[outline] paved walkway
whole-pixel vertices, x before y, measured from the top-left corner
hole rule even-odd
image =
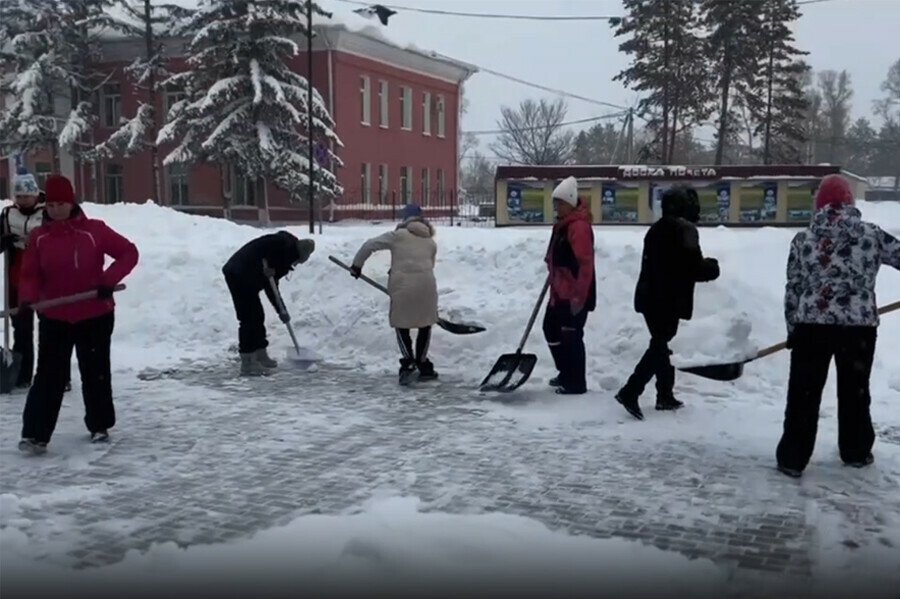
[[[0,482],[5,492],[27,499],[18,517],[33,522],[23,531],[39,543],[47,543],[46,560],[82,568],[120,561],[126,551],[173,540],[184,545],[235,540],[307,513],[334,513],[356,505],[376,491],[387,489],[420,497],[444,512],[499,511],[536,518],[549,526],[596,537],[626,537],[695,557],[708,557],[730,571],[735,580],[777,577],[802,584],[810,574],[813,522],[808,522],[807,501],[813,499],[876,542],[887,512],[900,513],[898,480],[874,470],[866,473],[866,490],[856,476],[834,476],[834,488],[801,485],[773,471],[771,461],[742,456],[739,448],[724,456],[720,447],[678,442],[655,444],[630,440],[624,426],[621,440],[596,434],[601,422],[582,422],[524,430],[513,421],[498,417],[484,398],[452,380],[417,388],[397,389],[390,378],[352,373],[327,366],[314,375],[285,370],[267,379],[250,381],[234,378],[232,368],[204,369],[197,367],[166,373],[144,372],[140,378],[118,374],[116,383],[120,423],[109,446],[92,446],[86,442],[79,389],[67,396],[51,455],[25,458],[15,450],[23,395],[0,396]],[[900,442],[898,431],[884,430],[882,442]]]

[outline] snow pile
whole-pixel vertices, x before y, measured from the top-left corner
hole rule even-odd
[[[727,582],[721,570],[707,560],[695,560],[633,541],[598,539],[553,532],[535,520],[506,514],[456,515],[424,512],[425,507],[415,498],[393,497],[373,499],[352,515],[305,515],[282,527],[264,531],[241,543],[179,548],[173,543],[156,545],[143,554],[132,550],[116,565],[81,571],[54,569],[46,563],[20,560],[15,554],[28,539],[8,529],[4,531],[4,553],[5,587],[27,583],[31,596],[51,586],[101,584],[106,592],[139,588],[159,594],[167,590],[186,588],[186,583],[215,581],[216,588],[227,586],[232,594],[241,589],[258,593],[260,584],[268,588],[298,588],[326,596],[347,596],[354,591],[427,593],[433,591],[470,592],[486,588],[531,593],[540,587],[548,595],[601,587],[611,595],[653,596],[656,589],[665,588],[674,595],[722,596]]]
[[[114,368],[170,367],[183,360],[220,361],[233,354],[238,331],[233,309],[220,269],[231,253],[266,230],[209,217],[193,216],[148,203],[140,205],[85,205],[88,215],[102,218],[137,244],[142,254],[138,267],[125,281],[129,288],[118,295]],[[454,336],[438,330],[432,343],[433,358],[439,371],[478,384],[500,354],[514,351],[547,275],[543,260],[549,229],[437,228],[438,256],[436,271],[443,317],[482,323],[488,331],[473,336]],[[680,365],[741,359],[785,338],[782,305],[785,257],[794,231],[782,229],[735,230],[701,229],[701,241],[705,254],[719,258],[722,275],[716,282],[697,285],[694,319],[683,324],[673,344],[673,360]],[[320,353],[326,361],[378,372],[395,372],[399,351],[387,321],[388,297],[361,281],[355,281],[327,259],[331,254],[348,263],[364,239],[394,227],[388,224],[329,227],[316,240],[318,250],[281,285],[300,343]],[[623,382],[649,342],[643,319],[633,311],[633,291],[639,268],[643,228],[596,228],[597,310],[589,317],[587,329],[589,388],[611,391]],[[900,317],[890,314],[883,318],[875,367],[877,383],[900,389],[896,368],[889,368],[890,356],[899,351]],[[786,351],[750,366],[739,384],[783,385],[786,375]],[[552,361],[542,337],[540,313],[525,349],[539,355],[534,381],[553,375]],[[900,298],[900,273],[884,268],[877,287],[881,305]],[[877,206],[861,203],[864,213],[879,212],[873,220],[889,230],[900,230],[900,206]],[[289,337],[266,300],[268,334],[277,354],[290,347]],[[370,259],[364,272],[385,283],[390,255],[381,252]],[[307,235],[305,226],[287,228],[301,237]]]

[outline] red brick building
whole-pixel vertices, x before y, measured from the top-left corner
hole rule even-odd
[[[456,192],[459,107],[462,83],[475,72],[474,67],[397,46],[368,33],[352,31],[342,25],[317,26],[313,46],[313,83],[328,105],[344,147],[337,152],[345,165],[336,171],[345,194],[319,209],[324,220],[385,217],[411,200],[433,210],[447,211]],[[162,167],[159,202],[188,212],[258,222],[290,222],[309,219],[307,205],[291,205],[285,192],[263,181],[249,181],[225,166]],[[152,166],[149,151],[127,159],[119,156],[76,171],[70,157],[61,156],[61,172],[73,176],[79,193],[86,201],[96,197],[100,203],[142,202],[152,196]],[[108,38],[103,41],[103,63],[114,73],[99,92],[99,120],[95,128],[95,140],[100,142],[116,129],[121,118],[134,116],[140,100],[146,101],[146,92],[135,87],[123,69],[144,51],[142,38]],[[41,181],[52,170],[48,152],[32,152],[25,159],[26,165]],[[169,39],[165,44],[171,72],[184,69],[184,40]],[[160,115],[180,97],[176,89],[158,93]],[[307,76],[306,53],[294,57],[292,69]],[[0,168],[0,196],[8,184],[6,161]],[[162,156],[171,148],[161,147]]]

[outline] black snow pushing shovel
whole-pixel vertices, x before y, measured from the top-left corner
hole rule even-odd
[[[479,333],[485,331],[485,327],[471,323],[457,323],[451,322],[439,317],[437,323],[438,326],[448,332],[458,335],[467,335]],[[361,273],[359,278],[384,293],[389,294],[388,289],[379,283]],[[329,260],[349,272],[351,267],[333,256],[329,256]]]
[[[708,379],[720,381],[730,381],[735,380],[743,374],[744,365],[782,350],[786,348],[787,342],[782,342],[758,351],[756,355],[742,361],[729,363],[678,368],[679,370],[700,376]],[[884,306],[878,310],[879,316],[884,314],[900,309],[900,300]]]
[[[530,376],[537,361],[537,356],[533,354],[523,354],[522,352],[549,287],[550,281],[549,276],[545,282],[539,298],[535,305],[519,345],[515,353],[501,355],[490,372],[480,385],[480,392],[510,392],[516,389],[526,382]]]

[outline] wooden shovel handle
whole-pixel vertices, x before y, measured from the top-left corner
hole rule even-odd
[[[30,305],[31,309],[36,311],[86,300],[96,298],[97,294],[97,290],[93,290],[85,292],[61,297],[34,303]],[[4,315],[15,316],[18,312],[19,308],[14,308],[4,313]],[[120,283],[114,287],[114,291],[121,291],[127,288],[125,284]]]
[[[757,354],[754,359],[759,359],[778,352],[786,348],[787,342],[785,341],[760,350]],[[900,309],[900,301],[896,301],[879,308],[878,314],[881,315]]]

